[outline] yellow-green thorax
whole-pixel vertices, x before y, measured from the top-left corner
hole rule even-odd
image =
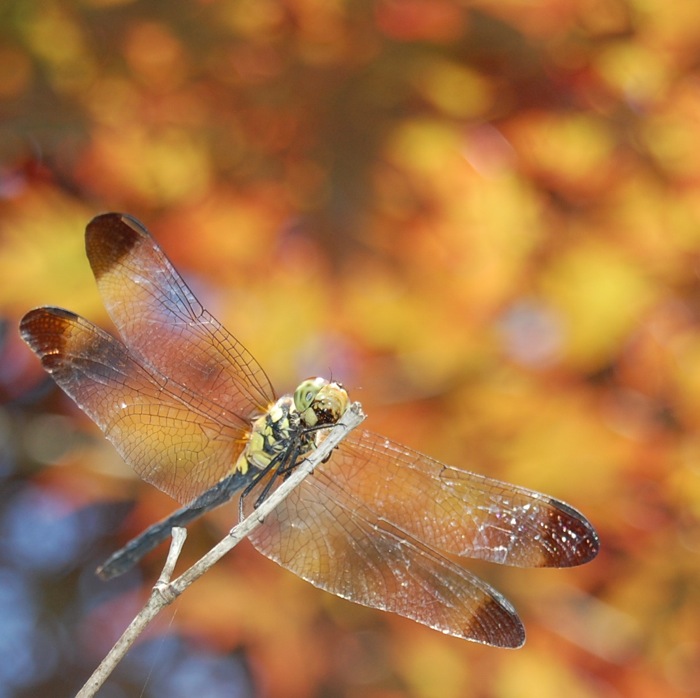
[[[334,425],[343,415],[349,406],[348,394],[341,384],[317,377],[305,380],[296,389],[293,396],[288,395],[280,398],[261,416],[253,422],[248,440],[236,463],[234,470],[246,474],[250,467],[264,471],[276,457],[281,457],[297,439],[298,456],[304,456],[317,447],[323,440],[326,430],[321,427]]]

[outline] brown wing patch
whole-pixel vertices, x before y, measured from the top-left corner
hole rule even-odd
[[[125,258],[129,255],[139,239],[148,234],[136,220],[124,214],[112,213],[107,213],[96,217],[89,223],[86,229],[86,252],[95,277],[98,282],[102,276],[110,271]]]
[[[513,606],[494,589],[452,560],[396,528],[389,522],[374,518],[371,509],[340,489],[322,472],[323,464],[267,516],[262,525],[249,536],[256,548],[271,559],[318,587],[359,604],[399,614],[444,633],[481,643],[510,648],[522,646],[524,639],[524,628]],[[255,499],[253,492],[244,502],[249,512]]]
[[[582,564],[596,556],[599,546],[597,534],[588,521],[576,510],[546,495],[447,465],[418,452],[367,431],[355,430],[339,446],[323,470],[348,497],[367,504],[375,517],[393,522],[399,529],[449,554],[519,567],[564,567]]]
[[[99,216],[89,223],[86,233],[87,254],[107,309],[125,343],[144,366],[151,366],[174,382],[218,405],[223,417],[228,421],[239,420],[246,425],[274,400],[274,393],[267,376],[251,354],[200,303],[145,228],[133,218],[122,214],[112,213]]]
[[[187,392],[161,375],[140,365],[120,342],[79,316],[59,308],[39,308],[28,313],[20,324],[21,335],[39,357],[43,365],[59,385],[102,430],[122,456],[142,478],[183,502],[189,501],[230,473],[244,444],[244,431],[235,425],[221,422],[217,406]]]

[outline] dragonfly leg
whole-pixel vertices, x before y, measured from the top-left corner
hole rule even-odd
[[[275,456],[260,474],[243,490],[239,502],[239,521],[243,520],[244,516],[243,507],[245,499],[264,475],[274,468],[275,470],[265,485],[264,489],[256,499],[253,508],[257,509],[267,497],[277,479],[281,477],[286,479],[294,470],[298,466],[304,442],[303,437],[312,432],[322,429],[328,429],[334,425],[323,424],[306,428],[295,441],[294,446]],[[330,453],[323,463],[331,457]]]
[[[271,475],[264,487],[262,492],[258,495],[252,508],[257,509],[260,505],[267,497],[276,480],[280,477],[287,477],[293,470],[296,466],[300,451],[300,446],[297,442],[293,448],[290,448],[274,457],[270,462],[243,491],[239,500],[239,521],[244,520],[244,512],[243,508],[245,499],[252,491],[261,478],[272,471]]]

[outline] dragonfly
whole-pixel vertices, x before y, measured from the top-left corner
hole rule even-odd
[[[314,449],[351,404],[342,384],[317,377],[303,381],[293,394],[277,398],[267,375],[249,351],[202,306],[145,227],[129,214],[107,213],[95,217],[86,228],[86,253],[100,292],[121,340],[72,312],[51,306],[30,310],[20,322],[20,333],[54,380],[101,429],[125,461],[145,480],[186,505],[135,538],[101,567],[101,576],[109,578],[125,571],[170,534],[173,525],[184,525],[213,507],[240,496],[242,515],[249,513]],[[465,567],[468,558],[517,567],[570,567],[589,562],[599,551],[599,537],[582,513],[550,496],[446,464],[367,430],[355,429],[249,536],[259,552],[317,587],[364,606],[392,612],[449,635],[496,647],[517,648],[525,642],[524,626],[513,606],[505,597]]]

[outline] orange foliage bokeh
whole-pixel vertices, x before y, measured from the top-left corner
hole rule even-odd
[[[334,375],[363,403],[370,428],[453,464],[546,492],[584,511],[601,534],[602,554],[586,567],[563,571],[473,567],[514,601],[528,629],[528,645],[516,653],[475,646],[323,594],[243,546],[186,593],[153,633],[178,633],[199,651],[244,657],[253,696],[391,698],[689,696],[700,691],[700,76],[700,11],[691,3],[622,0],[432,1],[227,0],[148,4],[121,0],[54,1],[11,4],[0,10],[0,307],[6,323],[0,379],[3,401],[0,415],[9,508],[21,482],[75,512],[109,502],[138,501],[111,544],[114,548],[175,505],[132,476],[96,430],[60,393],[42,384],[43,372],[15,332],[20,315],[36,305],[62,305],[110,328],[83,253],[82,228],[99,211],[124,210],[145,223],[206,306],[254,353],[281,394],[309,375]],[[109,604],[86,603],[80,613],[61,615],[59,598],[49,593],[45,611],[82,661],[60,663],[18,695],[72,695],[132,613],[133,586],[116,588]],[[202,552],[235,516],[230,509],[193,528],[186,557]],[[148,557],[138,591],[145,594],[164,557]],[[64,571],[42,581],[75,590],[82,578]]]

